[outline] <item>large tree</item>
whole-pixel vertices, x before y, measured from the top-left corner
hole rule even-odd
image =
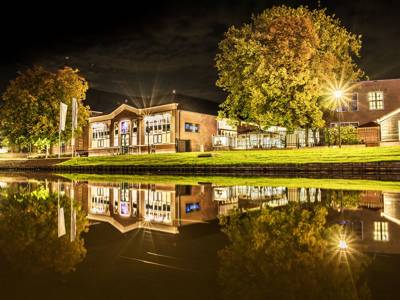
[[[232,26],[226,33],[219,45],[219,51],[216,57],[216,65],[219,77],[216,84],[227,92],[227,98],[221,106],[221,115],[234,120],[253,122],[266,127],[275,125],[294,129],[298,127],[306,127],[317,128],[323,126],[321,99],[332,82],[343,80],[354,81],[360,78],[363,74],[353,59],[358,56],[361,48],[361,37],[351,33],[342,26],[339,20],[332,16],[327,15],[325,9],[310,10],[306,7],[290,8],[283,5],[266,10],[258,16],[253,16],[251,23],[238,27]]]
[[[65,273],[75,270],[75,266],[86,257],[86,249],[81,234],[89,229],[85,213],[79,203],[65,196],[61,196],[58,203],[57,194],[51,193],[42,186],[40,186],[32,192],[20,189],[15,194],[10,190],[5,190],[5,195],[1,196],[0,207],[0,252],[3,258],[17,271],[37,273],[47,270]],[[58,206],[64,207],[66,235],[58,238]],[[71,201],[76,213],[76,237],[72,242],[70,237],[71,219]]]
[[[62,139],[67,142],[71,137],[71,106],[73,97],[77,99],[78,107],[78,124],[77,135],[81,132],[83,126],[87,121],[89,113],[89,108],[83,104],[88,87],[88,83],[83,77],[79,75],[78,71],[67,67],[60,69],[55,72],[51,72],[39,66],[28,69],[11,82],[2,97],[4,103],[0,110],[0,124],[1,134],[8,139],[10,143],[20,146],[21,148],[25,148],[29,145],[35,145],[41,148],[57,143],[58,138],[60,107],[60,102],[67,104],[69,109],[67,116],[67,124],[66,129],[63,133]]]
[[[352,245],[347,251],[339,250],[337,245],[343,229],[337,225],[327,226],[326,221],[327,210],[321,206],[302,205],[294,202],[278,209],[265,207],[261,211],[242,214],[236,211],[227,218],[223,218],[224,230],[230,242],[226,247],[219,252],[220,262],[219,279],[224,299],[333,299],[368,299],[370,294],[369,288],[366,284],[365,271],[370,261],[368,257],[357,250],[357,245]],[[351,234],[346,235],[351,240]]]

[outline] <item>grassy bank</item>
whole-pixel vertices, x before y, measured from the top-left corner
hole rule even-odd
[[[199,183],[211,183],[215,185],[226,186],[238,185],[255,186],[282,186],[291,188],[298,187],[311,188],[309,187],[329,189],[360,190],[377,190],[391,192],[400,192],[400,182],[368,180],[327,179],[293,178],[280,178],[258,177],[238,177],[216,176],[169,176],[147,175],[111,175],[89,174],[61,174],[59,175],[70,180],[100,182],[112,182],[119,183],[123,182],[134,183],[164,184],[196,185]]]
[[[124,166],[128,165],[145,166],[165,166],[212,165],[216,166],[221,165],[236,165],[257,164],[262,165],[271,164],[298,163],[296,164],[313,163],[331,163],[354,162],[400,161],[400,146],[392,146],[390,147],[346,148],[314,148],[283,150],[264,150],[242,151],[226,151],[210,152],[212,157],[198,157],[199,153],[192,152],[186,153],[153,154],[139,155],[129,155],[107,156],[95,157],[75,158],[62,163],[60,165],[71,166],[92,166],[96,165],[115,166]]]

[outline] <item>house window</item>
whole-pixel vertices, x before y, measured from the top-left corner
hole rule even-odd
[[[172,208],[171,202],[172,196],[172,192],[168,191],[148,190],[144,190],[144,217],[145,221],[151,222],[164,223],[172,223],[171,207]]]
[[[145,131],[145,138],[146,144],[162,144],[171,142],[171,113],[163,113],[161,114],[152,115],[144,117]]]
[[[373,239],[376,241],[389,241],[388,222],[374,222],[374,226]]]
[[[121,124],[121,134],[128,134],[129,132],[129,123],[126,121],[122,121]]]
[[[110,131],[108,125],[105,123],[93,123],[92,126],[92,148],[98,148],[109,147],[110,143]]]
[[[92,187],[94,186],[90,187],[91,193],[91,200],[89,209],[91,213],[98,214],[109,214],[109,199],[110,201],[109,194],[109,190],[108,188],[98,187]]]
[[[137,145],[138,139],[138,124],[137,120],[133,120],[132,123],[132,145]]]
[[[119,123],[117,122],[115,123],[114,124],[114,142],[113,146],[115,147],[119,145],[118,140],[119,142]]]
[[[383,93],[382,91],[372,91],[374,92],[369,92],[368,95],[369,109],[372,110],[383,110],[384,106],[383,105],[384,98]]]
[[[193,132],[198,133],[199,131],[199,124],[189,123],[186,122],[185,125],[185,132]]]
[[[353,93],[350,100],[347,97],[345,103],[341,104],[342,105],[335,110],[338,112],[351,112],[358,111],[358,93]]]
[[[358,111],[358,93],[353,93],[352,96],[351,100],[349,104],[349,107],[350,111]]]
[[[357,127],[359,126],[359,122],[340,122],[341,127],[350,126]],[[334,127],[338,126],[339,123],[337,122],[332,122],[331,124],[330,122],[330,127]]]

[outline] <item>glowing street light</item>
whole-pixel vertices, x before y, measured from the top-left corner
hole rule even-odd
[[[333,93],[334,98],[337,99],[341,99],[343,95],[343,91],[339,89],[337,91],[336,89]]]
[[[335,100],[337,105],[336,106],[338,114],[338,125],[339,143],[339,148],[341,148],[341,116],[340,112],[341,110],[341,106],[343,94],[343,90],[339,89],[335,89],[333,93],[333,96]]]

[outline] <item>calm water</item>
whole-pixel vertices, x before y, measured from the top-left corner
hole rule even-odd
[[[0,293],[2,299],[284,299],[398,299],[400,262],[400,185],[379,182],[279,179],[251,180],[171,177],[105,176],[80,176],[73,179],[52,175],[0,175]]]

